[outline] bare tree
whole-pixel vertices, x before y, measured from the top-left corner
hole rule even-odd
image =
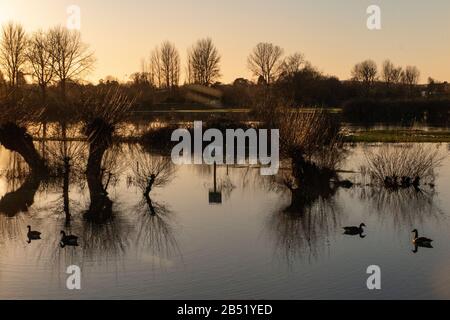
[[[50,47],[48,35],[41,31],[37,31],[39,32],[34,33],[30,39],[26,53],[27,58],[30,66],[31,71],[31,75],[35,78],[41,90],[42,98],[44,102],[46,98],[47,87],[54,77],[53,62],[52,55],[50,51]]]
[[[283,62],[280,67],[280,73],[284,75],[291,75],[299,71],[300,71],[301,68],[306,62],[302,53],[294,53],[286,58]]]
[[[186,77],[185,82],[189,84],[193,84],[195,81],[194,77],[194,73],[192,65],[193,65],[192,60],[192,58],[190,54],[190,51],[188,51],[187,60],[188,60],[187,63],[185,70]]]
[[[63,96],[66,94],[66,85],[69,80],[76,81],[93,67],[95,60],[93,52],[89,51],[89,47],[82,42],[80,33],[77,31],[58,26],[49,31],[49,35],[50,51],[53,62],[53,68],[55,76],[59,83]]]
[[[153,85],[161,89],[163,80],[162,73],[162,63],[161,58],[160,51],[158,47],[157,47],[151,52],[150,57],[150,67],[151,81]]]
[[[401,79],[402,69],[401,67],[395,67],[395,66],[390,60],[386,60],[383,62],[382,73],[382,78],[387,85],[399,83]]]
[[[359,81],[363,83],[365,88],[365,94],[369,96],[370,88],[377,78],[377,67],[376,63],[372,60],[366,60],[362,62],[355,65],[352,71],[352,76],[354,80]]]
[[[403,83],[411,87],[415,85],[419,82],[420,74],[420,72],[417,67],[413,66],[407,66],[402,74],[402,79]]]
[[[188,52],[188,57],[189,69],[192,73],[191,75],[193,82],[199,84],[207,86],[211,84],[220,77],[220,62],[221,58],[219,54],[217,49],[210,38],[199,40]]]
[[[150,65],[149,64],[144,57],[142,60],[141,58],[141,76],[145,83],[148,84],[153,85],[150,69]]]
[[[0,46],[0,64],[3,68],[8,80],[8,84],[11,89],[14,89],[18,87],[20,79],[23,75],[23,70],[26,60],[26,52],[27,40],[25,30],[20,24],[16,24],[11,22],[3,26],[2,30]]]
[[[283,49],[278,46],[274,45],[270,43],[259,43],[253,50],[253,51],[248,58],[248,67],[256,77],[262,77],[267,84],[271,84],[278,74],[283,61],[282,62]]]
[[[172,179],[175,172],[175,167],[169,157],[152,155],[141,148],[132,150],[133,158],[135,162],[132,167],[133,172],[135,176],[135,183],[142,191],[145,197],[149,197],[154,187],[161,187],[167,184]]]
[[[352,71],[352,75],[355,80],[360,81],[367,83],[372,83],[376,80],[377,72],[377,67],[376,63],[372,60],[366,60],[362,62],[355,65]]]
[[[180,57],[177,49],[172,43],[168,42],[164,42],[161,46],[160,53],[161,59],[162,75],[165,83],[164,83],[167,88],[172,88],[178,86],[179,81],[180,67]]]
[[[3,74],[1,70],[0,71],[0,98],[1,100],[2,96],[6,94],[6,81]]]

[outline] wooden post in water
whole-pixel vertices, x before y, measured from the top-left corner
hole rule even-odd
[[[216,177],[216,173],[217,165],[215,161],[214,163],[214,192],[217,192],[217,188]]]

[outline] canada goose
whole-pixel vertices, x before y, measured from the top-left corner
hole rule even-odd
[[[425,237],[419,237],[419,234],[417,229],[415,229],[411,232],[415,234],[412,243],[418,246],[427,247],[431,247],[431,242],[432,244],[433,240]]]
[[[343,229],[345,230],[344,234],[349,235],[359,235],[361,236],[364,231],[363,227],[367,227],[366,226],[363,222],[359,227],[355,226],[344,227]]]
[[[73,235],[66,235],[65,231],[61,231],[62,238],[61,239],[61,244],[63,247],[66,246],[78,246],[78,237]]]
[[[41,238],[41,232],[36,231],[32,231],[30,225],[27,226],[28,230],[27,236],[30,243],[31,241],[32,240],[40,240]]]

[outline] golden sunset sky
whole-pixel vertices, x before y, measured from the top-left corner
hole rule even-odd
[[[287,54],[298,51],[303,53],[308,61],[325,73],[348,80],[353,64],[370,57],[380,65],[385,58],[390,58],[396,65],[416,65],[421,71],[421,82],[426,82],[429,75],[438,80],[450,80],[450,0],[425,1],[421,0],[314,0],[166,0],[162,1],[146,0],[0,0],[0,22],[13,21],[22,23],[28,31],[51,27],[57,24],[67,24],[67,6],[78,5],[81,9],[81,32],[84,40],[95,52],[97,59],[95,70],[88,78],[94,82],[110,74],[125,82],[134,71],[139,71],[141,59],[147,57],[152,48],[166,40],[174,42],[180,51],[184,70],[186,51],[198,38],[211,37],[222,55],[222,82],[230,82],[239,77],[252,78],[247,68],[247,57],[253,46],[260,42],[272,42],[284,48]],[[378,31],[369,31],[366,26],[367,15],[366,10],[371,3],[381,6],[382,29]]]

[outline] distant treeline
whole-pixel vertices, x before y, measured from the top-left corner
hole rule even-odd
[[[0,99],[8,99],[16,103],[20,100],[45,107],[45,114],[49,117],[70,117],[70,107],[76,105],[76,99],[82,99],[83,92],[120,86],[121,91],[133,97],[134,109],[143,111],[184,106],[188,109],[209,107],[226,108],[250,108],[255,110],[261,99],[270,96],[285,106],[296,108],[300,107],[343,108],[347,118],[362,121],[387,121],[398,122],[415,120],[442,120],[448,116],[447,108],[450,97],[450,85],[430,78],[427,85],[419,85],[420,71],[414,66],[398,67],[388,60],[384,61],[380,69],[373,60],[366,60],[355,65],[351,71],[352,79],[344,81],[322,73],[308,62],[301,53],[285,55],[283,49],[271,43],[258,43],[248,55],[247,65],[253,76],[253,80],[238,78],[230,84],[219,83],[221,75],[221,55],[211,39],[205,38],[197,41],[188,49],[187,60],[183,69],[178,49],[173,43],[165,42],[151,51],[149,58],[143,60],[141,70],[132,74],[129,80],[124,82],[110,76],[100,80],[98,84],[90,84],[84,79],[95,66],[96,58],[87,44],[83,43],[78,32],[58,26],[45,31],[37,31],[29,35],[20,24],[10,23],[2,27],[0,38]],[[184,83],[180,84],[184,68]]]
[[[440,99],[436,98],[400,99],[371,99],[363,98],[347,101],[343,106],[343,113],[344,119],[351,122],[366,123],[395,123],[409,126],[417,122],[449,126],[450,98],[444,98]]]

